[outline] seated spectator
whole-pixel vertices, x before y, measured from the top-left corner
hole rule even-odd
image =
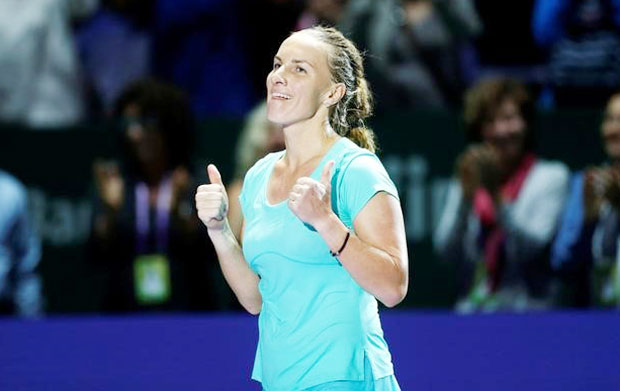
[[[251,108],[253,97],[246,62],[246,51],[242,48],[239,9],[242,3],[238,0],[103,0],[105,7],[81,29],[79,39],[81,52],[91,89],[105,113],[120,92],[120,87],[136,79],[153,76],[178,86],[188,93],[194,113],[199,119],[213,115],[228,116],[241,116]]]
[[[609,162],[602,166],[589,168],[574,175],[571,182],[570,192],[557,237],[554,242],[551,253],[552,266],[559,272],[566,282],[575,285],[579,290],[576,294],[576,305],[587,305],[593,302],[598,305],[620,305],[620,259],[618,249],[618,241],[620,237],[620,92],[615,94],[609,99],[601,129],[601,135]],[[591,276],[593,284],[590,286]]]
[[[154,81],[148,80],[132,83],[121,95],[116,106],[116,115],[122,120],[121,139],[124,156],[124,166],[113,163],[96,163],[94,169],[97,193],[90,244],[90,258],[107,271],[108,283],[104,298],[104,309],[110,311],[149,310],[191,310],[215,308],[218,304],[217,281],[212,277],[220,275],[211,269],[218,266],[214,251],[192,207],[193,181],[188,170],[192,132],[192,118],[188,101],[182,93],[174,87]]]
[[[97,13],[79,28],[77,34],[77,42],[83,65],[85,81],[88,85],[91,99],[90,107],[93,114],[100,112],[111,116],[116,101],[125,86],[134,81],[150,76],[151,72],[152,52],[152,32],[153,14],[155,3],[150,0],[102,0],[102,6]]]
[[[82,81],[80,77],[80,67],[74,44],[71,24],[74,19],[86,17],[96,9],[98,0],[51,0],[47,1],[0,1],[0,121],[19,123],[38,128],[60,127],[74,125],[83,118],[84,110]]]
[[[360,48],[366,50],[368,79],[377,98],[377,111],[389,109],[432,108],[442,107],[459,101],[465,84],[461,59],[462,51],[472,37],[480,32],[481,25],[471,0],[453,0],[443,1],[421,0],[409,0],[402,3],[394,0],[377,1],[371,0],[349,0],[339,23],[339,28],[350,36]]]
[[[569,175],[567,168],[559,162],[551,162],[538,158],[532,148],[532,132],[530,127],[533,103],[523,85],[510,79],[496,78],[481,81],[468,92],[465,99],[465,120],[471,144],[457,160],[456,177],[450,185],[447,201],[434,236],[434,247],[442,258],[461,263],[463,282],[457,309],[461,311],[523,310],[545,308],[552,304],[547,251],[557,227],[566,194]]]
[[[547,93],[555,102],[556,106],[584,106],[601,107],[620,83],[620,0],[537,0],[534,10],[532,25],[535,38],[539,45],[549,50],[549,89]]]
[[[305,8],[300,16],[296,26],[296,30],[302,30],[317,25],[336,26],[338,22],[339,22],[349,0],[306,0]]]
[[[253,98],[247,74],[246,54],[241,42],[241,32],[239,9],[245,3],[239,0],[156,0],[154,9],[153,36],[153,74],[184,89],[188,93],[194,113],[201,119],[207,116],[242,116],[252,108]]]
[[[40,240],[32,230],[28,210],[27,193],[25,188],[12,176],[6,172],[0,170],[0,315],[14,314],[28,317],[40,315],[43,311],[42,288],[42,283],[37,271],[40,259],[41,251]]]
[[[266,103],[264,102],[256,106],[247,117],[245,125],[238,142],[236,150],[236,166],[232,183],[228,187],[229,209],[228,218],[232,231],[238,239],[240,238],[241,228],[243,218],[240,203],[238,199],[246,172],[250,168],[261,158],[271,152],[278,151],[284,149],[284,138],[282,129],[267,120],[267,110]]]

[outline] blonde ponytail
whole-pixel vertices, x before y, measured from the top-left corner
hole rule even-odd
[[[339,102],[330,108],[329,119],[331,127],[340,135],[350,139],[362,148],[375,152],[376,146],[374,132],[366,126],[365,120],[372,115],[372,96],[364,75],[363,61],[360,53],[353,43],[335,28],[318,26],[308,29],[317,35],[320,39],[332,48],[328,53],[328,62],[333,81],[337,83],[343,83],[346,88],[345,94]]]
[[[364,127],[357,127],[349,130],[347,137],[353,141],[359,146],[368,150],[372,152],[376,152],[376,146],[374,133],[371,129]]]

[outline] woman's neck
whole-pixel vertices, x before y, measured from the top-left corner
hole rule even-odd
[[[288,126],[283,129],[284,133],[286,152],[284,158],[284,162],[289,169],[294,171],[318,157],[322,157],[330,148],[333,144],[341,138],[331,127],[326,119],[319,124],[311,119],[307,121]]]

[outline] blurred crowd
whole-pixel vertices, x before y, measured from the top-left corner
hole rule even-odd
[[[373,91],[378,116],[393,111],[450,109],[462,111],[468,145],[455,162],[455,172],[432,244],[439,258],[458,266],[458,311],[537,310],[560,306],[620,306],[620,0],[537,0],[505,2],[470,0],[13,0],[0,2],[0,122],[22,124],[24,131],[56,130],[106,118],[121,150],[121,160],[99,160],[93,165],[94,210],[86,257],[105,278],[103,311],[204,310],[237,308],[220,274],[213,249],[193,207],[193,193],[198,183],[191,168],[196,122],[212,117],[246,118],[237,147],[229,146],[237,163],[229,188],[231,228],[240,236],[242,218],[237,200],[244,174],[253,163],[268,152],[284,148],[282,132],[266,121],[265,80],[278,45],[290,32],[317,24],[337,26],[365,52],[367,75]],[[0,314],[40,315],[46,306],[37,269],[41,256],[41,242],[31,230],[25,186],[8,173],[0,170]],[[608,161],[572,173],[563,162],[545,160],[535,153],[532,121],[539,110],[588,107],[605,111],[599,132]]]

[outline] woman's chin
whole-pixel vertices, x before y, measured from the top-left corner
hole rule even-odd
[[[273,115],[268,115],[267,118],[270,123],[277,127],[282,128],[290,125],[295,121],[291,121],[290,118],[286,118],[286,117],[282,115],[275,114]]]
[[[268,110],[267,113],[267,120],[272,124],[279,127],[283,126],[285,123],[285,119],[284,119],[282,114],[279,112],[275,110],[271,111],[272,110]]]

